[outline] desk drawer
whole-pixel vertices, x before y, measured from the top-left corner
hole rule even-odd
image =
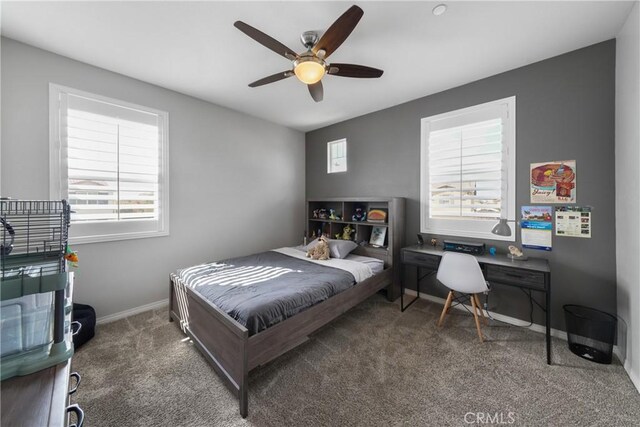
[[[490,265],[486,265],[487,280],[491,283],[493,281],[500,283],[512,284],[534,288],[544,289],[544,273],[506,267]]]
[[[440,261],[440,257],[433,255],[424,254],[410,251],[402,251],[402,263],[409,264],[418,265],[421,267],[437,270]]]

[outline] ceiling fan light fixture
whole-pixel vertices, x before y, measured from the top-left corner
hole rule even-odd
[[[314,84],[321,80],[326,71],[325,64],[320,60],[314,57],[309,57],[305,58],[301,58],[295,63],[294,72],[297,78],[302,82],[308,85],[310,84]]]

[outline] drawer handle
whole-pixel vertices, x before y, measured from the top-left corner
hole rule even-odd
[[[84,412],[80,407],[78,404],[72,404],[67,407],[66,410],[67,413],[73,412],[76,416],[76,423],[74,424],[69,425],[69,427],[82,427],[84,422]]]
[[[72,321],[71,323],[72,331],[72,335],[74,336],[78,334],[82,328],[82,324],[80,322],[76,321]],[[77,326],[77,329],[74,330],[74,326]]]
[[[74,372],[70,374],[70,378],[75,378],[76,382],[74,387],[70,390],[68,394],[70,395],[74,394],[77,390],[79,386],[81,381],[81,377],[79,373],[78,372]]]
[[[507,276],[517,278],[524,278],[525,276],[514,273],[505,272],[504,274]]]

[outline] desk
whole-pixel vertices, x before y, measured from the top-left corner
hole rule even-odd
[[[25,376],[17,376],[1,382],[2,399],[1,406],[1,424],[9,426],[29,426],[60,427],[67,426],[67,407],[69,403],[69,386],[70,360],[65,362]]]
[[[545,293],[545,306],[540,305],[537,301],[533,300],[545,313],[547,363],[551,364],[550,304],[551,269],[547,260],[539,258],[530,258],[526,261],[512,261],[504,255],[477,255],[476,257],[483,271],[484,276],[489,283],[497,283],[520,288],[524,290]],[[417,284],[417,297],[404,306],[404,284],[401,280],[401,311],[403,311],[419,298],[421,280],[430,275],[436,273],[444,250],[426,245],[422,246],[413,246],[402,248],[401,253],[401,264],[416,266],[418,271]],[[421,269],[429,270],[426,275],[420,276]]]

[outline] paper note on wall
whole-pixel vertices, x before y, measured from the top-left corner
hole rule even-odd
[[[521,206],[521,236],[522,246],[525,248],[552,251],[552,230],[553,226],[552,221],[552,207],[548,206]]]
[[[591,207],[560,206],[556,208],[555,216],[556,218],[556,235],[559,236],[570,237],[591,238]]]

